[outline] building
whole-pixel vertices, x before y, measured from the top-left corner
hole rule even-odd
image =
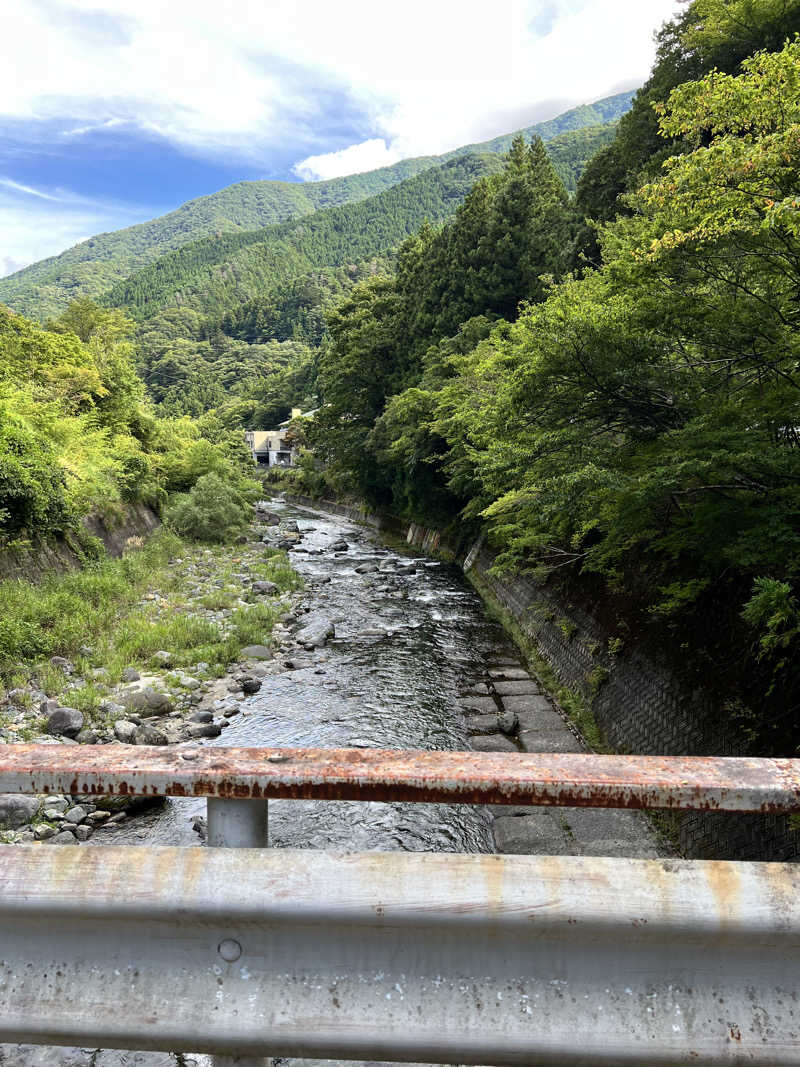
[[[296,460],[299,449],[292,441],[292,435],[289,429],[291,422],[298,418],[311,418],[317,409],[303,413],[300,408],[292,408],[290,417],[279,425],[277,430],[245,430],[245,440],[253,456],[254,463],[261,466],[291,467]]]

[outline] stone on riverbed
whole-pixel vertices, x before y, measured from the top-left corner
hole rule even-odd
[[[210,723],[189,723],[188,728],[189,736],[194,739],[205,738],[211,738],[218,737],[222,731],[221,725],[212,722]]]
[[[150,687],[145,687],[144,689],[128,691],[122,694],[122,700],[126,709],[148,714],[165,715],[173,710],[172,702],[168,696]]]
[[[335,636],[335,628],[331,619],[325,616],[320,616],[313,619],[295,634],[295,640],[307,650],[324,646],[328,639]]]
[[[114,732],[115,736],[120,742],[128,744],[134,744],[137,730],[137,724],[124,719],[119,719],[114,724]]]
[[[272,652],[268,647],[262,644],[248,645],[241,649],[241,656],[244,658],[262,660],[272,659]]]
[[[169,743],[167,736],[162,730],[150,725],[143,725],[136,728],[135,739],[134,743],[138,745],[165,745]]]
[[[277,595],[279,591],[277,584],[273,582],[265,580],[260,580],[253,583],[251,587],[253,592],[262,595]]]
[[[244,693],[250,695],[257,693],[262,688],[262,683],[260,679],[249,677],[245,677],[241,683],[241,688]]]
[[[48,717],[46,728],[47,733],[56,736],[75,737],[83,727],[84,719],[82,713],[77,709],[66,707],[59,707]]]
[[[14,830],[29,823],[39,810],[40,803],[37,797],[18,794],[0,794],[0,830]]]

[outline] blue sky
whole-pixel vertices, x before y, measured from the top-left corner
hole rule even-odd
[[[187,200],[243,179],[311,180],[371,169],[414,155],[435,153],[502,133],[642,82],[653,59],[652,31],[678,9],[677,0],[442,0],[405,0],[402,6],[371,0],[235,0],[136,0],[4,0],[0,8],[0,276],[100,232],[123,227],[168,211]]]

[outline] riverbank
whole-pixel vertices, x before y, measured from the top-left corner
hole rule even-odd
[[[289,562],[284,548],[300,535],[290,529],[281,529],[261,510],[249,532],[237,544],[212,547],[188,542],[162,528],[146,542],[134,537],[119,559],[104,558],[70,574],[51,573],[37,584],[22,580],[0,582],[4,613],[0,628],[0,745],[24,741],[64,745],[109,744],[180,745],[220,736],[238,713],[243,700],[260,689],[264,677],[277,669],[272,650],[287,639],[302,593],[302,581]],[[51,841],[61,843],[87,842],[95,830],[119,824],[132,804],[108,799],[88,804],[84,798],[7,796],[0,798],[0,831],[5,842]]]

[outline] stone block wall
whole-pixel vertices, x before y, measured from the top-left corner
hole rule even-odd
[[[611,745],[619,752],[641,754],[730,756],[744,754],[743,744],[728,715],[705,692],[689,689],[667,667],[654,661],[629,641],[613,652],[615,636],[600,621],[543,583],[515,575],[498,577],[489,573],[494,561],[491,552],[482,547],[475,555],[472,565],[480,587],[508,612],[563,685],[584,697]],[[792,827],[788,816],[776,815],[688,812],[670,816],[682,851],[693,858],[787,861],[800,859],[800,832]]]

